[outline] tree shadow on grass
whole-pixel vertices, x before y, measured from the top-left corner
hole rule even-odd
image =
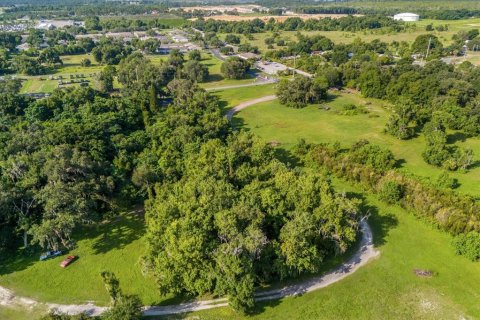
[[[461,132],[456,132],[452,134],[449,134],[447,137],[447,143],[450,144],[454,144],[457,142],[465,142],[467,139],[467,135]]]
[[[145,226],[143,214],[134,213],[130,213],[121,216],[114,221],[108,222],[94,228],[90,228],[83,232],[83,238],[96,238],[95,242],[93,243],[92,248],[95,254],[105,253],[113,249],[121,249],[132,242],[140,238],[145,232]]]
[[[282,162],[286,164],[290,167],[296,167],[300,165],[300,159],[292,153],[292,152],[281,147],[278,147],[274,149],[275,155],[275,157],[281,161]]]
[[[406,160],[404,159],[396,159],[394,167],[395,166],[397,168],[403,168],[406,163]]]
[[[376,247],[378,247],[386,243],[386,237],[391,229],[398,225],[398,221],[396,217],[389,213],[384,212],[380,212],[377,207],[369,203],[367,198],[363,194],[354,192],[347,192],[347,197],[351,199],[352,198],[360,199],[362,202],[361,206],[361,210],[362,214],[368,216],[368,222],[372,229],[373,235],[373,242]]]
[[[231,125],[233,129],[233,130],[238,131],[242,130],[243,131],[249,131],[251,130],[247,127],[245,122],[244,119],[237,117],[235,113],[231,121]]]
[[[224,77],[219,74],[210,74],[206,82],[204,83],[217,82],[224,80]]]
[[[3,254],[0,258],[0,275],[4,275],[24,270],[33,265],[39,259],[39,255],[35,254],[37,250],[26,250],[22,249],[18,250],[11,254],[11,256],[7,256],[7,254]]]

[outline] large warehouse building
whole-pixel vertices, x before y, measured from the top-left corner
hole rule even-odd
[[[419,15],[412,13],[401,13],[393,16],[394,20],[405,21],[419,21],[420,17]]]

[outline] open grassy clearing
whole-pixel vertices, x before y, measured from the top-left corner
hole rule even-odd
[[[366,196],[366,200],[372,214],[370,221],[374,234],[374,241],[381,253],[379,258],[360,269],[352,275],[341,281],[328,287],[302,296],[264,303],[260,303],[251,316],[245,317],[234,312],[229,308],[214,309],[186,315],[167,317],[169,319],[193,318],[202,320],[217,319],[403,319],[471,319],[480,317],[480,290],[477,284],[480,279],[480,264],[471,262],[464,258],[454,255],[450,242],[452,237],[417,219],[411,214],[397,207],[385,205],[372,196]],[[338,181],[333,181],[338,191],[354,192],[358,196],[361,191]],[[431,278],[422,278],[415,275],[412,269],[434,270],[435,276]]]
[[[296,36],[299,32],[304,35],[322,35],[330,39],[335,43],[342,43],[347,44],[352,43],[355,39],[360,38],[364,41],[369,42],[376,39],[389,43],[393,41],[405,41],[411,43],[420,35],[425,34],[431,34],[435,35],[446,45],[451,44],[453,35],[462,30],[478,29],[480,26],[480,18],[472,18],[474,19],[452,20],[435,20],[425,19],[417,22],[409,23],[413,28],[405,32],[395,32],[382,29],[376,30],[369,30],[356,32],[336,31],[280,31],[280,38],[289,41],[296,41]],[[253,33],[254,40],[247,40],[243,35],[241,36],[242,42],[248,42],[258,47],[263,52],[268,49],[264,39],[272,37],[272,32]],[[448,25],[449,30],[443,32],[433,31],[429,32],[425,31],[425,27],[431,23],[434,27],[440,25]],[[219,37],[224,41],[226,34],[219,34]],[[275,49],[281,48],[274,44]]]
[[[332,110],[327,111],[314,105],[303,109],[293,109],[280,105],[278,101],[264,103],[249,107],[234,117],[235,125],[252,131],[267,141],[276,141],[283,147],[288,149],[297,143],[299,138],[303,138],[310,142],[339,142],[346,147],[359,139],[365,139],[388,148],[402,161],[402,168],[419,176],[436,180],[443,170],[427,164],[423,159],[421,154],[426,146],[423,135],[407,141],[399,140],[382,132],[389,117],[389,112],[384,108],[385,102],[363,98],[356,94],[337,93],[333,93],[332,100],[326,103]],[[466,173],[456,172],[450,174],[459,180],[460,186],[457,190],[478,197],[480,193],[480,169],[478,165]],[[480,159],[480,138],[465,139],[463,135],[450,132],[449,141],[463,147],[473,148],[476,160]],[[352,103],[358,105],[363,105],[371,111],[367,114],[348,116],[337,113],[344,105]]]
[[[144,304],[156,304],[170,297],[160,297],[153,279],[142,274],[140,259],[145,249],[143,238],[144,234],[144,224],[143,217],[137,213],[124,214],[118,220],[95,227],[86,227],[75,234],[78,246],[68,254],[78,255],[79,259],[66,269],[59,268],[59,263],[64,259],[65,255],[46,261],[38,261],[39,252],[29,256],[22,253],[17,254],[15,258],[3,259],[0,268],[0,285],[7,287],[19,295],[33,298],[40,301],[63,303],[84,303],[90,300],[99,305],[107,305],[110,301],[99,273],[106,270],[112,271],[116,274],[120,281],[122,289],[126,294],[138,294]]]
[[[58,80],[53,80],[53,78],[57,79],[61,76],[64,82],[69,82],[73,80],[77,81],[81,79],[88,80],[91,85],[93,85],[93,79],[96,74],[103,70],[104,66],[96,63],[92,56],[87,54],[80,55],[70,55],[60,56],[63,62],[63,66],[55,70],[52,74],[37,76],[21,76],[19,77],[25,80],[21,89],[21,93],[50,93],[59,87]],[[85,67],[81,66],[81,61],[87,57],[93,64],[89,67]],[[65,86],[79,86],[78,82],[73,84],[63,85]]]
[[[102,71],[105,66],[96,63],[90,55],[72,55],[61,57],[64,62],[63,66],[56,70],[54,74],[49,75],[25,77],[20,77],[25,79],[20,93],[52,93],[58,86],[58,80],[52,80],[49,78],[62,76],[65,81],[70,81],[72,75],[75,80],[77,75],[84,75],[86,80],[88,80],[91,86],[94,86],[94,75]],[[225,79],[221,72],[221,66],[223,61],[215,57],[209,53],[202,53],[202,59],[201,63],[208,67],[210,75],[208,81],[200,84],[201,87],[208,88],[213,88],[234,85],[247,84],[254,83],[255,77],[251,75],[245,79],[235,80]],[[147,58],[151,60],[153,64],[158,64],[162,61],[168,60],[169,55],[147,55]],[[92,62],[92,66],[88,67],[81,67],[81,61],[85,58],[89,58]],[[188,55],[185,55],[185,59],[188,60]],[[78,83],[72,85],[78,86]]]
[[[276,88],[276,84],[269,84],[267,85],[255,86],[222,90],[216,91],[211,91],[214,95],[218,97],[221,102],[223,109],[227,110],[243,102],[269,95],[275,94]]]

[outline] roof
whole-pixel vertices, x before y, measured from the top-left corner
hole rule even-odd
[[[251,59],[258,59],[260,56],[258,54],[247,52],[243,53],[239,53],[238,56],[239,57],[246,60]]]
[[[398,13],[400,14],[396,14],[395,17],[419,17],[419,15],[414,13]]]

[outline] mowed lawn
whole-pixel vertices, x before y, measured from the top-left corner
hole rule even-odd
[[[384,205],[371,195],[364,198],[369,205],[371,216],[369,222],[373,229],[375,246],[381,252],[380,256],[348,277],[328,287],[297,297],[293,297],[259,304],[250,316],[243,316],[226,307],[176,316],[164,317],[168,319],[195,319],[202,320],[225,319],[300,319],[304,320],[337,319],[475,319],[480,317],[480,287],[480,263],[474,263],[454,254],[450,236],[432,227],[426,222],[417,220],[413,215],[398,207]],[[358,196],[358,190],[338,181],[334,181],[337,191],[355,192]],[[430,278],[417,277],[414,273],[414,269],[430,270],[436,274]]]
[[[59,264],[67,254],[47,261],[38,261],[40,252],[30,255],[19,254],[15,257],[2,258],[0,266],[0,285],[11,289],[18,295],[29,297],[41,301],[60,303],[84,303],[91,301],[99,305],[107,305],[110,300],[100,276],[101,271],[113,271],[120,280],[122,290],[126,293],[139,295],[145,305],[156,304],[169,297],[160,297],[154,281],[151,277],[142,275],[141,256],[145,253],[144,232],[144,224],[143,217],[136,213],[126,214],[114,221],[109,222],[96,227],[85,227],[76,232],[77,248],[67,253],[77,255],[78,259],[65,269],[61,268]]]
[[[283,106],[277,100],[252,106],[243,110],[234,117],[236,127],[242,127],[257,134],[268,142],[280,143],[281,147],[289,149],[293,146],[302,138],[311,143],[334,142],[339,142],[344,146],[348,146],[360,139],[366,139],[373,143],[381,145],[391,150],[400,161],[403,169],[415,174],[435,181],[443,171],[443,169],[429,165],[422,159],[422,153],[426,147],[423,135],[407,141],[399,140],[383,132],[389,116],[388,106],[386,102],[363,98],[357,94],[333,93],[331,101],[324,104],[332,109],[327,111],[317,106],[309,106],[303,109],[294,109]],[[480,166],[476,166],[467,172],[451,172],[450,175],[458,179],[460,186],[457,190],[478,197],[480,196]],[[449,141],[459,146],[471,148],[474,152],[475,161],[480,161],[480,138],[474,138],[464,139],[462,135],[451,132],[449,136]],[[370,112],[366,114],[347,116],[339,113],[343,106],[351,103],[358,105],[364,105]]]

